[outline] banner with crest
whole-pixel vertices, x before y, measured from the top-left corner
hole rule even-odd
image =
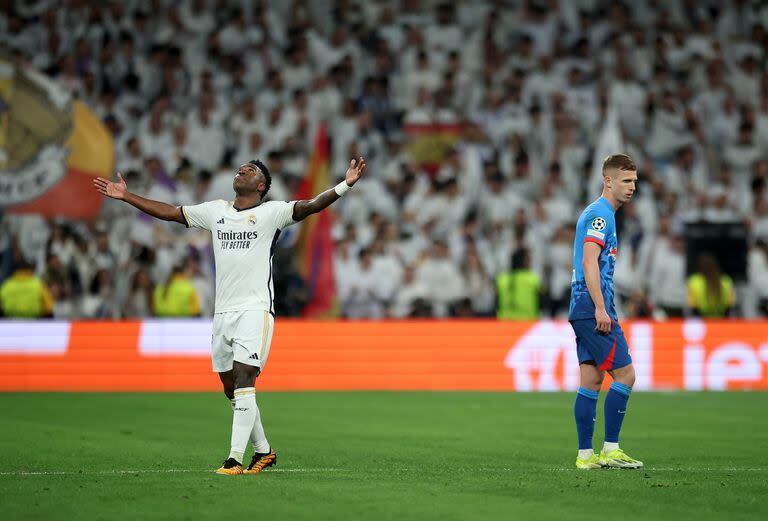
[[[75,218],[91,218],[98,214],[104,199],[92,188],[92,179],[97,176],[111,177],[115,161],[113,138],[109,131],[87,106],[71,97],[68,92],[51,79],[31,68],[20,66],[0,57],[0,207],[11,213],[36,213],[47,217],[64,216]]]

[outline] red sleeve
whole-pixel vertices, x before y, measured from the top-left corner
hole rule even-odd
[[[584,243],[591,242],[598,244],[602,249],[605,245],[605,243],[596,238],[591,236],[586,236],[583,241]]]

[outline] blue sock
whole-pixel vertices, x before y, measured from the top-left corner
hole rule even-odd
[[[619,435],[627,407],[627,403],[631,393],[631,387],[618,382],[612,382],[604,404],[605,424],[605,442],[619,443]]]
[[[593,446],[593,438],[597,404],[598,398],[598,391],[587,389],[579,386],[574,407],[574,413],[577,429],[579,445],[579,450],[586,449],[591,449]]]

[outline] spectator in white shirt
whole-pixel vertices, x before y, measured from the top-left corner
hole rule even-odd
[[[417,302],[424,302],[428,297],[428,288],[420,281],[416,277],[416,269],[411,265],[404,267],[402,285],[398,290],[391,308],[391,316],[395,318],[404,318],[412,316],[415,310]]]
[[[347,318],[382,318],[384,314],[384,283],[381,279],[382,274],[374,267],[372,251],[368,249],[362,249],[358,255],[359,262],[356,272],[351,278],[348,286],[347,313]]]
[[[748,256],[748,285],[754,294],[757,301],[758,311],[763,315],[768,315],[768,243],[764,240],[758,240],[755,245],[750,248]]]
[[[654,239],[653,255],[650,262],[647,283],[649,296],[656,308],[669,318],[682,318],[686,302],[686,262],[683,238],[679,236],[657,235]]]
[[[692,145],[685,145],[675,153],[675,161],[666,168],[663,173],[663,180],[668,190],[672,190],[681,195],[694,195],[702,192],[708,187],[710,180],[710,176],[705,162],[701,156],[702,151],[699,148]]]
[[[738,139],[733,143],[726,146],[723,155],[723,160],[731,169],[735,178],[739,180],[745,180],[750,178],[755,162],[766,153],[759,149],[755,142],[753,125],[746,123],[742,123],[739,128],[738,133]]]
[[[434,304],[436,317],[445,317],[448,313],[448,305],[466,296],[466,284],[463,275],[450,258],[447,243],[435,239],[429,249],[426,258],[417,268],[416,278],[428,289],[429,300]]]
[[[495,313],[495,289],[492,278],[486,270],[474,241],[468,241],[466,251],[466,256],[461,271],[464,275],[466,279],[466,289],[467,297],[470,301],[472,314],[479,316],[492,317]]]
[[[220,165],[223,151],[225,147],[225,134],[222,128],[212,120],[211,107],[209,103],[201,99],[196,110],[188,123],[188,134],[190,145],[190,160],[196,167],[212,170],[217,169]]]

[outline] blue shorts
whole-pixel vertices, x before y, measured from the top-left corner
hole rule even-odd
[[[588,319],[570,320],[571,324],[576,336],[577,353],[579,365],[592,360],[600,370],[611,370],[623,367],[632,363],[627,341],[621,327],[617,321],[612,321],[612,327],[608,334],[600,333],[595,330],[596,319]]]

